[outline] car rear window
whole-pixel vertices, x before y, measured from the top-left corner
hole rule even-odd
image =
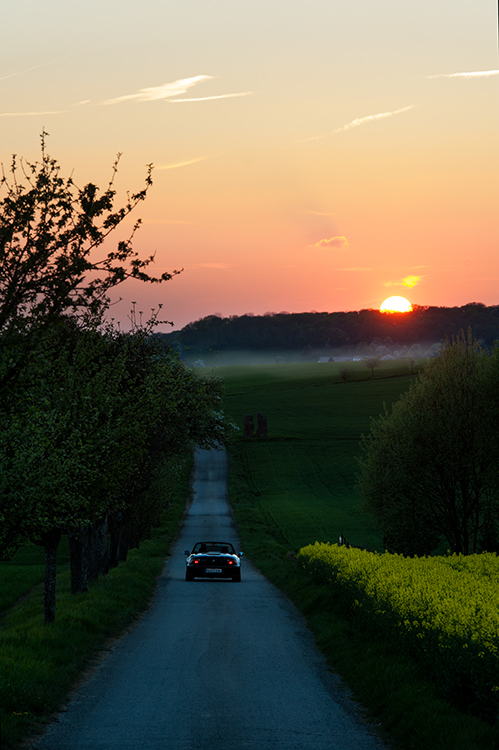
[[[226,543],[199,543],[195,545],[193,552],[197,553],[210,552],[214,552],[234,554],[234,549],[232,544]]]

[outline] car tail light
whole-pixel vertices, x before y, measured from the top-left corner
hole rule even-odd
[[[228,563],[229,565],[233,565],[235,563],[231,560],[229,560]]]

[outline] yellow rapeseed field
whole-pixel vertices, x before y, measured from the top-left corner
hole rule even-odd
[[[300,549],[298,560],[313,576],[331,584],[331,594],[341,596],[360,625],[387,636],[400,646],[416,654],[450,698],[466,704],[489,720],[495,720],[499,713],[499,559],[493,552],[467,556],[457,555],[442,557],[408,558],[401,555],[368,552],[363,550],[330,544],[317,543]]]

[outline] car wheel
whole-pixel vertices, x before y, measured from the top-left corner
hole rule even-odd
[[[241,576],[240,572],[239,572],[232,575],[232,581],[235,582],[240,582],[241,580]]]
[[[188,581],[194,581],[194,575],[188,571],[186,571],[185,580]]]

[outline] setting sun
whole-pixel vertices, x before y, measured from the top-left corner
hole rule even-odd
[[[380,308],[380,312],[390,313],[395,312],[400,312],[404,313],[412,311],[412,305],[406,298],[398,296],[393,296],[388,298],[381,304]]]

